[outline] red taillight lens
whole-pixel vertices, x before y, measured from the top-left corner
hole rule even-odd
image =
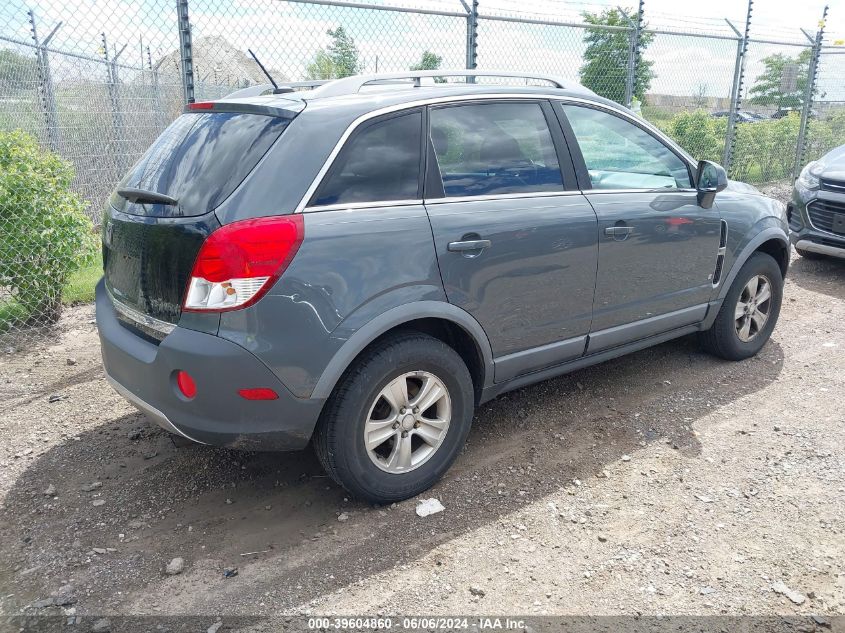
[[[242,389],[238,390],[238,394],[245,399],[250,400],[274,400],[278,399],[278,394],[273,389],[267,388],[250,388],[248,389]]]
[[[302,214],[295,214],[245,220],[227,225],[213,232],[203,244],[195,262],[186,294],[183,309],[187,311],[224,311],[246,307],[258,300],[284,271],[298,250],[304,236],[304,223]]]
[[[214,102],[196,102],[194,103],[190,103],[187,105],[188,109],[192,111],[197,110],[212,110],[214,106]]]
[[[193,399],[197,393],[196,385],[192,377],[186,372],[181,370],[176,373],[176,382],[179,390],[187,399]]]

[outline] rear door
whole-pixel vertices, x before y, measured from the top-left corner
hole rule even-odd
[[[562,132],[549,104],[541,100],[504,100],[454,103],[428,108],[430,142],[426,176],[426,207],[431,221],[441,274],[449,301],[471,313],[487,332],[496,361],[495,379],[499,381],[581,356],[590,327],[597,259],[596,215],[579,190]]]
[[[570,136],[576,170],[580,172],[585,194],[598,216],[599,259],[592,327],[588,352],[593,352],[701,321],[707,309],[720,242],[720,217],[717,208],[703,209],[698,205],[690,165],[674,149],[643,126],[611,110],[591,105],[557,103],[564,115],[564,131]]]

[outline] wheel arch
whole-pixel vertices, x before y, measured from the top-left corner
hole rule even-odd
[[[441,340],[452,347],[464,360],[473,379],[476,403],[480,397],[482,390],[492,384],[493,374],[492,350],[488,339],[482,327],[469,313],[448,303],[436,301],[419,301],[393,308],[371,320],[352,334],[330,361],[317,382],[311,397],[315,399],[327,399],[344,373],[365,350],[391,334],[404,330],[423,332]]]
[[[759,251],[771,255],[778,264],[784,277],[788,268],[789,256],[789,237],[783,229],[771,226],[762,230],[749,241],[735,259],[730,271],[722,283],[718,298],[719,302],[724,299],[742,267],[754,253]]]

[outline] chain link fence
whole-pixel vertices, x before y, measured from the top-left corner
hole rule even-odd
[[[41,0],[32,9],[21,0],[10,0],[0,10],[0,338],[7,348],[51,329],[67,306],[92,301],[93,287],[99,277],[98,227],[102,209],[117,181],[166,126],[178,116],[187,100],[217,99],[237,89],[267,82],[250,49],[279,83],[340,77],[355,73],[465,67],[546,73],[584,84],[602,95],[632,108],[683,145],[693,156],[727,163],[732,177],[758,183],[789,179],[804,162],[818,157],[845,138],[845,47],[832,40],[813,41],[818,33],[778,32],[770,37],[722,21],[649,15],[641,4],[630,7],[556,3],[545,14],[500,0],[150,0],[134,4],[82,5]]]

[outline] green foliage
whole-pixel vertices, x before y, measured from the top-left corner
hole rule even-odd
[[[410,71],[435,70],[439,69],[442,63],[442,56],[438,55],[433,52],[426,50],[422,55],[420,61],[410,67]],[[447,81],[442,77],[435,77],[434,79],[435,83],[444,83]]]
[[[793,167],[800,124],[800,114],[791,113],[783,118],[755,123],[737,124],[736,129],[736,138],[731,169],[731,177],[740,180],[752,182],[767,182],[790,178]]]
[[[782,118],[751,123],[737,123],[736,128],[736,141],[734,146],[730,177],[737,180],[754,183],[762,183],[791,178],[800,123],[800,117],[796,112]],[[692,112],[680,112],[668,120],[652,121],[662,130],[672,138],[697,160],[705,159],[721,163],[727,126],[727,117],[715,118],[702,109]],[[833,116],[823,121],[813,121],[810,129],[817,131],[819,143],[831,142],[836,132],[830,129],[841,124]],[[841,118],[845,124],[845,112]]]
[[[581,84],[602,96],[620,103],[624,102],[630,45],[630,31],[614,30],[587,27],[584,40],[587,45],[584,55],[584,62],[579,70]],[[654,33],[642,32],[639,39],[641,55],[636,69],[633,95],[642,102],[655,74],[652,69],[653,62],[642,58],[642,53],[654,39]],[[631,26],[619,8],[604,9],[601,13],[584,12],[582,16],[587,24],[622,27]]]
[[[62,303],[65,305],[74,305],[94,302],[95,296],[95,286],[103,275],[103,269],[101,259],[97,257],[94,261],[76,270],[70,275],[62,292]]]
[[[822,120],[812,117],[808,120],[807,144],[805,157],[808,162],[819,158],[834,148],[842,145],[845,140],[845,107],[830,111]]]
[[[410,67],[410,71],[434,70],[439,69],[442,62],[442,57],[430,51],[427,50],[422,54],[420,62]]]
[[[339,26],[335,29],[328,29],[327,34],[333,39],[326,49],[319,49],[306,70],[308,79],[336,79],[358,74],[364,69],[359,60],[359,53],[353,38],[347,33],[343,26]]]
[[[794,57],[779,53],[768,56],[762,60],[765,69],[763,73],[756,77],[750,91],[751,97],[750,102],[755,104],[775,106],[779,108],[798,107],[802,105],[807,84],[811,50],[806,48],[798,56]],[[784,86],[784,79],[791,67],[795,67],[796,79],[794,86]]]
[[[30,88],[38,77],[36,59],[32,56],[25,56],[8,49],[1,49],[0,54],[0,95],[11,95],[19,93]]]
[[[54,154],[41,148],[34,137],[18,130],[0,133],[0,268],[0,286],[10,289],[16,305],[14,309],[17,318],[31,324],[53,323],[60,317],[62,289],[70,274],[84,262],[90,262],[96,249],[96,241],[90,221],[84,212],[85,204],[69,189],[74,173],[71,165]]]
[[[723,157],[724,143],[727,125],[727,118],[715,118],[705,111],[700,109],[692,112],[682,112],[674,116],[663,128],[666,133],[677,142],[694,157],[699,160],[709,160],[720,163]]]

